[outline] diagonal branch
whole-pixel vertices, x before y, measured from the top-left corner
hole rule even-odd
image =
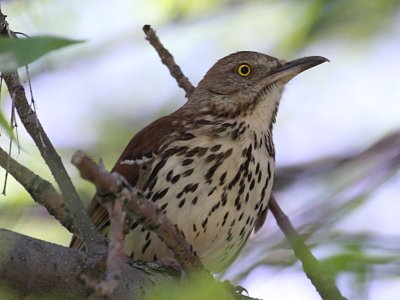
[[[183,74],[180,67],[176,64],[172,55],[162,44],[159,39],[156,33],[150,25],[144,25],[143,30],[146,36],[146,38],[149,42],[155,49],[160,57],[163,64],[166,65],[169,70],[171,75],[177,82],[179,87],[181,87],[186,93],[186,97],[188,98],[194,90],[194,86],[190,83],[189,79]]]
[[[68,210],[65,206],[64,202],[60,194],[56,190],[51,183],[45,180],[9,156],[7,152],[0,148],[0,165],[10,173],[27,191],[35,201],[45,207],[50,214],[54,217],[66,228],[71,232],[74,233],[73,223]]]
[[[121,196],[124,200],[125,210],[135,215],[136,217],[146,229],[153,231],[157,234],[159,238],[163,240],[167,247],[173,252],[175,257],[179,262],[184,270],[188,272],[202,269],[202,264],[197,256],[193,251],[192,247],[186,240],[183,234],[174,223],[171,222],[156,204],[143,198],[141,194],[136,188],[132,188],[120,174],[116,173],[109,173],[94,162],[81,151],[77,151],[72,158],[72,162],[79,170],[83,178],[93,183],[96,186],[98,197],[109,197],[115,199]]]
[[[32,109],[27,100],[23,86],[21,84],[17,71],[4,73],[3,77],[13,102],[20,118],[24,126],[34,141],[42,156],[52,173],[61,191],[66,206],[70,212],[73,222],[90,251],[96,249],[103,243],[104,239],[91,222],[79,197],[73,185],[57,152],[44,131],[36,114]],[[4,14],[0,10],[0,35],[9,37],[10,30]]]
[[[346,299],[341,294],[334,281],[334,278],[327,273],[325,268],[320,263],[313,255],[293,226],[285,213],[281,209],[277,203],[274,195],[271,195],[269,203],[269,208],[274,216],[280,229],[282,230],[293,249],[297,258],[302,262],[303,269],[307,276],[316,288],[322,299],[341,300]]]

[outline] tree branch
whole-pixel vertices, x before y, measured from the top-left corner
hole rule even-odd
[[[161,211],[156,204],[143,198],[141,194],[137,189],[130,187],[124,178],[117,173],[110,173],[100,167],[89,158],[82,151],[77,151],[72,158],[72,162],[79,170],[83,178],[93,183],[96,186],[98,197],[110,197],[115,199],[120,197],[124,199],[125,207],[126,211],[134,214],[139,222],[147,229],[155,232],[173,252],[175,257],[179,262],[185,271],[190,272],[202,269],[202,265],[197,255],[193,252],[193,248],[186,240],[181,231],[177,228],[176,224],[172,223]]]
[[[172,55],[162,44],[159,39],[156,33],[150,25],[144,25],[143,30],[146,36],[146,38],[149,42],[154,48],[157,52],[163,64],[166,65],[171,75],[177,82],[179,87],[181,87],[186,93],[186,97],[188,98],[194,90],[194,86],[190,83],[189,79],[183,74],[180,67],[176,64]]]
[[[77,230],[72,227],[73,223],[69,213],[61,196],[56,190],[51,183],[45,180],[9,156],[7,152],[0,148],[0,165],[10,173],[27,191],[36,202],[45,207],[50,214],[54,217],[66,228],[73,234]]]
[[[0,297],[5,296],[1,293],[7,288],[17,295],[11,299],[87,299],[90,292],[77,275],[83,273],[99,279],[103,276],[98,271],[97,265],[89,264],[91,255],[78,250],[57,245],[5,230],[0,228]],[[112,294],[111,299],[143,299],[150,290],[149,287],[174,278],[161,272],[149,265],[130,262],[130,264],[123,264],[121,281]]]
[[[27,100],[23,86],[21,85],[18,73],[15,70],[14,72],[4,73],[3,77],[13,102],[20,118],[24,126],[34,141],[42,156],[52,173],[61,191],[65,204],[69,211],[74,224],[79,232],[82,239],[85,243],[89,251],[96,251],[100,247],[105,247],[104,241],[104,237],[99,233],[91,222],[81,201],[65,169],[61,160],[54,147],[45,133],[35,112],[29,104]],[[6,16],[0,11],[0,35],[8,37],[10,30],[6,21]]]
[[[338,300],[342,300],[346,299],[341,294],[334,281],[334,278],[327,273],[325,268],[323,268],[318,260],[313,255],[293,226],[287,216],[281,209],[277,203],[274,195],[271,195],[269,203],[269,207],[276,220],[278,225],[284,233],[294,251],[296,256],[302,263],[303,269],[306,274],[320,295],[322,299]]]

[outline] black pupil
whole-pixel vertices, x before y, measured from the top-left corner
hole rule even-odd
[[[249,70],[250,69],[246,66],[242,66],[241,68],[241,72],[244,74],[248,74]]]

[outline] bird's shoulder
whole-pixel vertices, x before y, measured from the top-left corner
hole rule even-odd
[[[118,159],[112,170],[122,175],[130,184],[134,186],[139,175],[140,165],[152,160],[155,156],[159,155],[163,145],[173,142],[174,140],[184,138],[185,132],[185,121],[187,118],[182,110],[180,109],[171,114],[160,118],[150,124],[137,133],[130,141]]]

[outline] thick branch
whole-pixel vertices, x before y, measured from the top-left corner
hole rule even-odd
[[[13,72],[2,74],[11,97],[20,118],[24,126],[34,141],[46,163],[51,171],[60,189],[67,208],[70,212],[74,224],[79,232],[89,251],[96,249],[105,240],[91,222],[79,197],[68,175],[58,154],[43,129],[35,112],[29,104],[27,100],[23,86],[21,85],[18,73],[15,71]],[[0,10],[0,35],[5,36],[9,36],[9,29],[4,16]]]
[[[278,225],[284,233],[294,251],[297,258],[301,261],[304,271],[315,287],[322,298],[322,299],[337,300],[342,300],[347,299],[342,296],[333,279],[321,265],[319,261],[315,258],[296,231],[288,218],[281,209],[277,203],[275,198],[272,194],[269,201],[269,207],[276,220]]]
[[[51,183],[45,180],[38,175],[34,173],[29,169],[19,163],[11,157],[4,150],[0,148],[0,165],[5,169],[24,187],[34,200],[46,208],[49,213],[53,216],[66,228],[71,232],[75,233],[72,227],[73,224],[68,211],[61,196],[56,190]]]
[[[90,265],[90,256],[78,250],[64,247],[8,231],[0,228],[0,292],[4,291],[5,287],[18,294],[12,299],[26,299],[31,297],[35,299],[86,299],[90,292],[80,280],[78,275],[82,272],[91,276],[96,276],[99,280],[99,275],[96,269],[96,265]],[[150,284],[160,283],[171,278],[168,274],[162,274],[148,266],[144,264],[138,265],[123,264],[121,281],[113,293],[111,299],[143,299]],[[0,298],[5,295],[0,294]]]
[[[123,197],[125,201],[125,210],[135,215],[140,223],[147,229],[155,232],[173,252],[175,256],[185,271],[192,271],[202,269],[202,265],[199,259],[193,252],[192,246],[187,242],[182,233],[175,224],[170,221],[161,211],[156,204],[143,198],[138,190],[131,187],[122,176],[116,173],[110,173],[100,167],[86,156],[83,152],[77,151],[74,155],[72,161],[74,165],[78,168],[83,178],[88,180],[93,183],[96,187],[99,198],[103,195],[110,197]]]
[[[180,67],[176,64],[172,55],[162,44],[159,39],[155,31],[151,27],[150,25],[144,25],[143,30],[146,36],[146,38],[149,42],[154,48],[157,52],[163,64],[166,65],[171,75],[177,82],[179,87],[181,87],[186,93],[186,97],[188,98],[195,88],[190,82],[188,78],[182,72]]]

